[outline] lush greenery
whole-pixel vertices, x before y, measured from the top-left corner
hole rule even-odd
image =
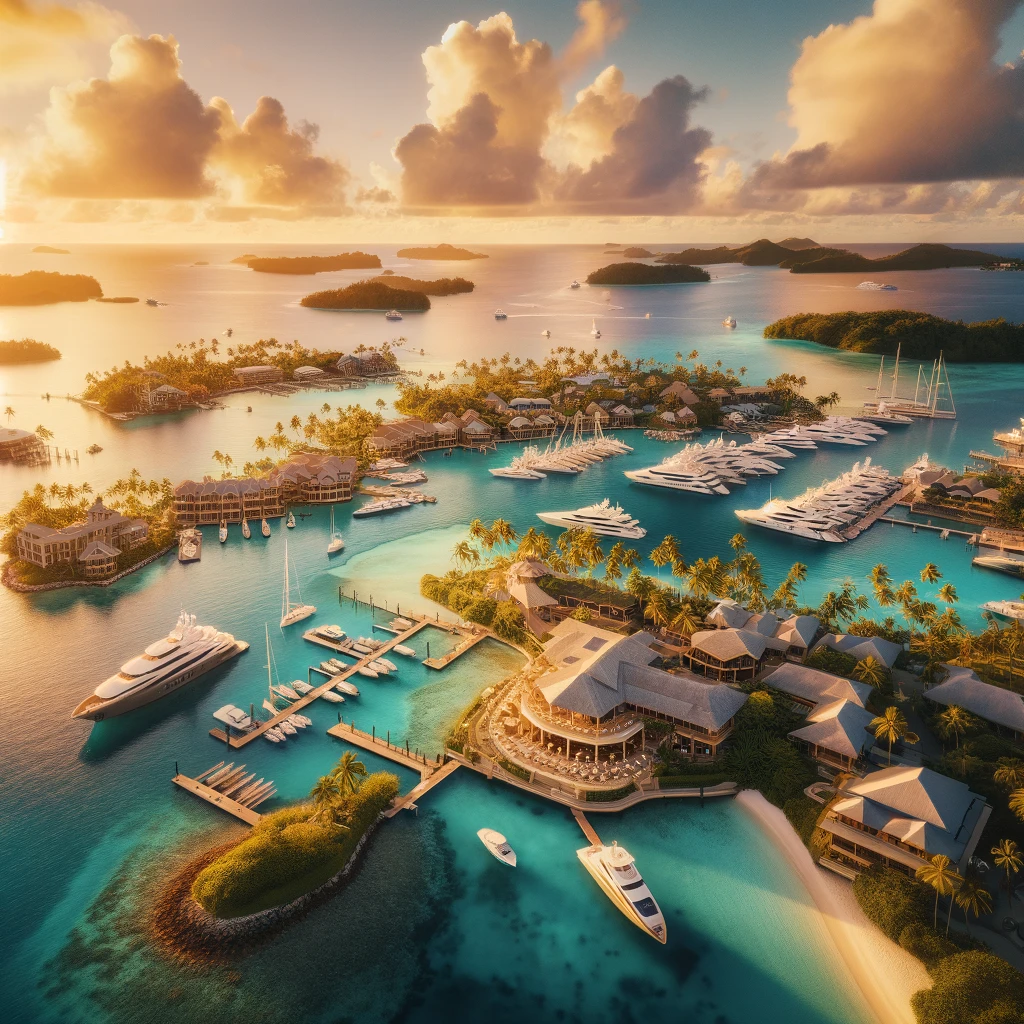
[[[83,398],[96,402],[107,412],[145,411],[142,398],[146,388],[166,383],[186,392],[190,402],[201,402],[229,388],[236,368],[253,365],[272,365],[280,367],[288,377],[298,366],[309,365],[331,370],[342,352],[307,349],[294,340],[290,345],[271,338],[227,348],[222,358],[219,340],[179,343],[174,351],[153,358],[145,357],[141,366],[126,362],[107,371],[87,374]]]
[[[0,365],[7,365],[44,362],[61,359],[61,352],[49,344],[26,338],[21,340],[0,341]]]
[[[44,305],[65,301],[85,301],[103,296],[102,289],[95,278],[85,275],[67,275],[56,272],[33,271],[20,275],[0,274],[0,306]]]
[[[587,284],[600,285],[659,285],[679,283],[710,282],[710,274],[701,268],[687,265],[654,266],[640,263],[615,263],[592,272],[586,277]]]
[[[1003,960],[983,950],[970,950],[940,959],[929,970],[933,987],[919,991],[912,996],[912,1005],[920,1024],[1017,1024],[1024,1019],[1024,976]]]
[[[854,895],[865,915],[891,939],[898,942],[905,929],[912,925],[931,926],[933,917],[932,908],[934,893],[924,884],[896,869],[876,867],[860,874],[853,884]]]
[[[618,253],[629,258],[648,258],[656,255],[643,247],[629,247]]]
[[[531,772],[527,769],[503,757],[499,757],[496,763],[507,772],[525,781],[530,781]]]
[[[394,289],[413,292],[420,292],[426,295],[443,296],[472,292],[475,286],[473,282],[461,277],[449,278],[442,278],[434,280],[422,280],[393,274],[389,271],[375,279]]]
[[[418,247],[411,247],[398,250],[397,256],[401,258],[424,260],[468,260],[488,258],[486,254],[477,253],[464,248],[455,247],[445,242],[436,246]]]
[[[332,773],[319,779],[312,793],[312,803],[264,815],[248,837],[204,869],[193,883],[192,895],[203,908],[218,917],[237,917],[286,903],[326,882],[344,866],[365,833],[400,792],[397,776],[383,771],[366,777],[366,769],[351,753],[341,759]]]
[[[782,807],[784,813],[791,824],[806,846],[811,847],[818,821],[822,811],[822,805],[802,793],[786,800]]]
[[[626,785],[609,790],[586,790],[586,801],[591,802],[613,802],[624,798],[636,790],[636,786],[634,782],[629,782]]]
[[[940,244],[927,243],[913,246],[898,253],[875,259],[871,259],[852,252],[842,252],[836,255],[827,255],[792,266],[791,272],[799,273],[871,272],[905,270],[924,270],[957,267],[973,267],[1000,261],[999,257],[981,251],[955,248]]]
[[[249,268],[258,272],[305,275],[323,272],[353,269],[372,269],[381,267],[381,262],[378,256],[357,251],[328,256],[282,257],[253,257],[241,259]]]
[[[858,660],[848,653],[832,649],[826,646],[821,646],[806,657],[803,662],[809,667],[845,677],[851,677]]]
[[[359,311],[364,310],[378,310],[425,311],[430,309],[430,299],[423,292],[388,287],[381,278],[357,282],[344,288],[317,292],[304,296],[300,304],[309,308]]]
[[[880,310],[871,312],[849,311],[822,314],[802,313],[776,320],[764,329],[764,337],[807,341],[842,350],[894,355],[900,345],[904,357],[919,359],[934,359],[942,352],[948,362],[1024,362],[1024,324],[1016,324],[1000,318],[988,321],[968,323],[948,320],[926,313],[904,310]]]

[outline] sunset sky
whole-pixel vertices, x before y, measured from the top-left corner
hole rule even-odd
[[[1024,13],[1021,0],[717,0],[532,0],[501,5],[472,0],[295,0],[123,0],[115,5],[0,0],[0,157],[6,165],[5,238],[20,241],[151,241],[202,240],[331,241],[745,241],[761,235],[809,234],[822,241],[1018,240],[1024,208]]]

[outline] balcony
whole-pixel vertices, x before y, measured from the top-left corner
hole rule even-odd
[[[636,713],[623,713],[597,723],[586,715],[574,715],[551,707],[538,695],[524,693],[519,700],[520,710],[524,718],[535,727],[571,740],[592,745],[597,744],[620,743],[629,739],[642,731],[644,727],[643,719]]]

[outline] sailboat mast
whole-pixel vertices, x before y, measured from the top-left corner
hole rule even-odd
[[[875,392],[876,390],[876,397],[881,398],[881,389],[884,366],[884,354],[881,358]]]
[[[901,342],[898,345],[892,382],[892,388],[890,398],[895,400],[898,386],[898,380],[899,366],[901,347]]]
[[[285,542],[285,555],[284,578],[284,584],[282,610],[282,618],[287,614],[290,608],[289,564],[288,553],[288,543],[286,535]]]
[[[268,688],[272,686],[271,665],[271,651],[269,637],[269,627],[265,622],[265,634],[266,638],[267,660],[268,682]]]

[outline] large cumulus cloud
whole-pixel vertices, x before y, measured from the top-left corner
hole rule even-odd
[[[750,186],[768,193],[780,189],[943,182],[1024,175],[1024,67],[996,64],[1001,28],[1021,4],[1021,0],[876,0],[871,13],[807,39],[791,72],[790,121],[798,136],[790,152],[758,167]]]

